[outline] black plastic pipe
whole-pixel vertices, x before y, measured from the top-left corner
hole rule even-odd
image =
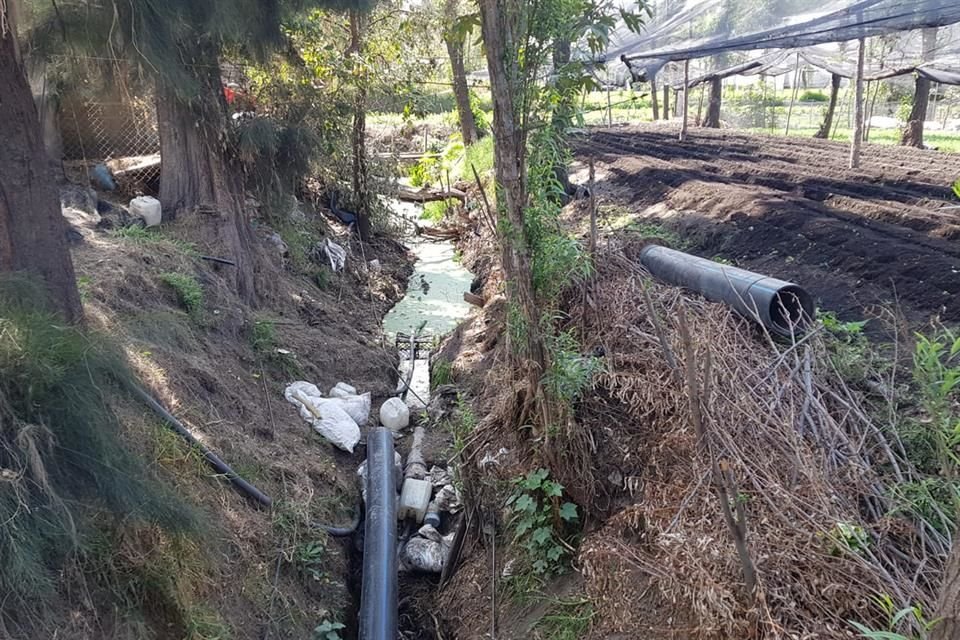
[[[813,299],[804,289],[795,284],[723,264],[657,245],[650,245],[641,250],[640,261],[653,276],[668,283],[685,287],[712,301],[725,303],[741,315],[753,321],[758,321],[773,333],[787,337],[803,331],[814,315]]]
[[[367,453],[366,508],[360,614],[360,640],[397,640],[398,598],[397,531],[397,484],[395,466],[393,433],[389,429],[378,427],[368,431],[366,449]]]
[[[272,499],[238,475],[230,466],[197,439],[193,434],[156,400],[138,385],[130,383],[130,388],[136,395],[166,422],[168,426],[190,444],[197,448],[210,466],[229,480],[234,487],[249,497],[269,508],[272,504]]]

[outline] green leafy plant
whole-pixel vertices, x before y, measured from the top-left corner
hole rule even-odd
[[[603,369],[603,361],[595,357],[582,355],[579,350],[579,345],[572,333],[564,331],[553,336],[549,343],[551,357],[550,368],[545,377],[545,386],[555,397],[568,403],[572,403],[578,399],[582,393],[589,385],[594,375]]]
[[[321,624],[314,629],[314,640],[343,640],[340,631],[345,630],[345,625],[339,622],[324,620]]]
[[[960,446],[960,416],[952,400],[960,386],[960,338],[944,327],[930,336],[917,334],[914,355],[913,377],[918,387],[922,405],[931,420],[930,426],[934,432],[942,475],[949,478],[955,478],[960,467],[960,456],[957,451]]]
[[[887,618],[886,629],[880,630],[872,629],[856,621],[848,621],[863,637],[872,640],[923,640],[940,620],[927,620],[922,608],[918,605],[898,609],[889,594],[882,594],[874,597],[874,602],[883,612]],[[896,631],[906,623],[921,630],[920,635],[905,635]]]
[[[169,272],[160,275],[160,280],[173,289],[179,303],[192,317],[196,318],[201,313],[203,306],[203,291],[201,285],[194,276],[186,274]]]
[[[838,522],[825,537],[829,542],[829,551],[831,555],[840,556],[846,553],[853,553],[858,554],[867,550],[870,542],[868,534],[861,526],[844,522]]]
[[[861,382],[876,365],[875,353],[863,331],[867,323],[866,321],[856,321],[844,322],[838,319],[834,312],[824,312],[818,310],[817,317],[829,334],[826,342],[830,359],[840,376],[845,380],[852,382]]]
[[[267,320],[258,320],[253,323],[250,338],[250,343],[255,352],[259,354],[263,354],[271,352],[276,348],[276,331],[274,322]]]
[[[306,576],[315,581],[321,581],[325,575],[323,568],[325,561],[327,550],[325,543],[321,540],[310,540],[298,545],[295,551],[294,562],[298,569]]]
[[[532,572],[539,576],[554,575],[563,571],[570,547],[567,538],[571,537],[572,529],[579,519],[578,509],[574,503],[563,500],[563,485],[549,479],[549,470],[540,468],[514,480],[514,490],[506,503],[511,513],[509,527],[513,534],[513,543],[521,546],[526,551],[526,559]]]

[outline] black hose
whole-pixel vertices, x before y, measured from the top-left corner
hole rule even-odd
[[[198,449],[210,466],[229,480],[233,486],[246,495],[267,507],[272,507],[272,499],[241,477],[217,455],[199,441],[189,430],[142,388],[135,384],[129,383],[131,390],[146,404],[165,421],[168,426],[190,444]]]
[[[358,497],[358,502],[355,515],[350,524],[343,526],[339,526],[316,522],[311,522],[310,526],[314,528],[323,530],[329,535],[333,537],[348,537],[354,534],[358,529],[363,517],[362,497]]]
[[[813,298],[802,288],[795,284],[705,259],[657,245],[650,245],[641,250],[640,261],[655,277],[671,284],[685,287],[714,302],[722,302],[730,306],[739,314],[762,325],[778,335],[789,337],[802,332],[810,322],[814,314]]]
[[[366,482],[367,508],[365,524],[364,549],[360,615],[360,640],[396,640],[398,624],[397,507],[397,483],[395,470],[393,433],[389,429],[378,427],[370,430],[367,437],[367,478]]]

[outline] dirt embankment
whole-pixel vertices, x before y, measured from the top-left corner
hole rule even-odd
[[[671,128],[633,127],[596,131],[575,140],[578,160],[595,159],[604,218],[607,223],[636,221],[662,223],[676,231],[696,254],[725,258],[742,267],[800,283],[809,289],[823,309],[837,311],[846,317],[863,317],[865,309],[875,305],[896,306],[912,321],[922,322],[937,314],[947,321],[960,321],[960,214],[950,187],[960,175],[960,156],[910,148],[866,145],[861,170],[848,170],[848,146],[823,140],[769,137],[738,132],[695,130],[682,145]]]
[[[141,405],[122,400],[117,408],[132,445],[187,501],[199,507],[206,529],[196,537],[180,538],[104,522],[116,544],[107,549],[111,580],[98,567],[102,558],[86,555],[80,566],[100,573],[81,572],[85,591],[64,593],[63,611],[52,638],[308,638],[322,621],[344,622],[352,634],[355,594],[351,592],[350,545],[305,526],[308,521],[347,523],[353,517],[357,499],[355,471],[364,454],[362,443],[352,455],[334,448],[310,428],[283,397],[283,388],[293,380],[307,380],[326,390],[341,380],[373,394],[373,407],[393,391],[395,356],[380,345],[382,316],[402,295],[411,267],[405,248],[387,237],[377,238],[362,251],[346,230],[315,211],[305,211],[277,226],[288,248],[282,256],[268,220],[260,219],[256,236],[265,259],[257,269],[264,294],[257,309],[245,306],[226,284],[229,266],[201,259],[207,248],[195,244],[188,219],[155,230],[108,232],[86,225],[73,253],[86,312],[93,327],[119,342],[145,387],[240,474],[275,500],[272,511],[258,509],[221,479]],[[344,273],[334,273],[313,248],[326,236],[350,249]],[[199,287],[200,302],[188,311],[172,273],[192,281]],[[379,259],[380,269],[369,269],[366,261]]]

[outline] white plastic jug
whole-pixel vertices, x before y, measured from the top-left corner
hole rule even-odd
[[[131,214],[144,220],[146,227],[160,226],[162,215],[161,205],[158,199],[148,196],[140,196],[131,200],[129,204],[129,210]]]

